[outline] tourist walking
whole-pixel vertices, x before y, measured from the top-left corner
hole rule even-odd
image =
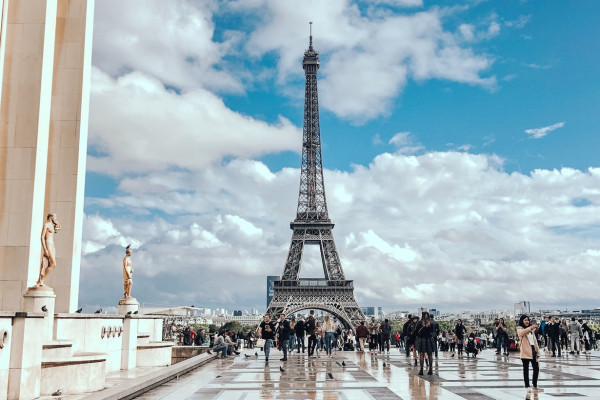
[[[324,318],[323,326],[322,330],[324,334],[325,344],[325,348],[328,358],[332,358],[332,349],[334,345],[336,328],[331,320],[329,315],[325,315]]]
[[[560,322],[559,331],[560,335],[561,347],[564,351],[568,351],[568,329],[567,320],[563,318]]]
[[[375,317],[371,317],[371,321],[368,323],[367,328],[369,332],[370,335],[369,340],[369,348],[370,352],[377,351],[378,343],[379,324],[376,322]]]
[[[587,354],[592,350],[591,345],[593,333],[591,329],[582,319],[579,319],[579,323],[581,324],[583,343],[584,341],[584,353]]]
[[[408,317],[403,326],[403,329],[401,337],[403,340],[405,345],[404,345],[406,356],[408,357],[410,352],[409,339],[410,334],[409,331],[410,325],[412,322],[412,315],[408,313]]]
[[[572,317],[568,329],[570,333],[571,337],[571,349],[570,354],[575,354],[575,352],[579,355],[580,347],[580,339],[582,336],[582,331],[581,327],[574,317]]]
[[[309,315],[305,323],[306,336],[308,334],[308,356],[313,357],[316,344],[317,337],[315,331],[316,325],[316,321],[314,317],[314,310],[310,310]]]
[[[305,323],[303,319],[302,315],[300,315],[297,322],[296,323],[294,328],[296,336],[297,344],[295,347],[297,347],[297,352],[300,353],[300,349],[302,349],[302,353],[306,352],[305,351]]]
[[[520,356],[523,366],[523,372],[524,384],[528,391],[533,391],[540,392],[544,390],[537,386],[539,371],[539,346],[535,336],[536,326],[530,323],[529,317],[525,315],[521,315],[517,329],[517,334],[521,344],[520,347]],[[529,373],[529,364],[531,363],[533,370],[533,389],[530,388]]]
[[[462,324],[462,320],[458,318],[454,331],[456,338],[457,347],[458,353],[459,358],[463,355],[464,341],[465,335],[467,332],[466,327]]]
[[[274,343],[275,333],[275,325],[270,319],[270,315],[265,315],[263,320],[260,325],[258,331],[258,337],[265,340],[264,348],[265,358],[265,363],[268,363],[269,360],[270,350]]]
[[[415,344],[416,343],[417,329],[419,318],[415,315],[416,316],[412,316],[412,319],[410,325],[409,323],[408,331],[409,339],[407,343],[407,344],[412,351],[413,352],[414,364],[416,367],[417,363],[417,350]]]
[[[361,321],[360,325],[356,328],[356,332],[359,342],[360,350],[358,351],[363,352],[365,351],[365,342],[369,334],[367,327],[365,325],[365,321]]]
[[[390,351],[390,341],[391,327],[388,319],[385,319],[383,323],[381,324],[379,329],[380,337],[380,347],[384,353],[387,350],[388,355]]]
[[[423,312],[421,321],[416,325],[416,340],[415,344],[419,354],[420,370],[418,375],[423,375],[424,359],[425,355],[427,355],[429,368],[428,375],[432,375],[432,354],[434,350],[433,327],[431,323],[430,317],[428,312]]]
[[[290,354],[291,355],[296,347],[296,333],[295,329],[296,321],[294,317],[291,317],[289,322],[290,328],[290,332],[288,342],[288,350]]]
[[[290,335],[292,331],[290,327],[290,322],[285,318],[285,314],[281,313],[278,325],[278,336],[280,348],[283,352],[283,358],[280,359],[280,361],[287,361],[288,346]]]
[[[552,352],[552,357],[556,357],[556,351],[558,347],[558,357],[562,357],[561,353],[560,338],[560,322],[556,321],[555,317],[551,316],[550,321],[546,325],[547,336],[550,342],[549,344],[549,348]]]
[[[433,329],[432,336],[434,339],[434,343],[435,357],[437,360],[438,356],[438,347],[439,342],[438,337],[440,334],[440,330],[438,322],[435,320],[434,315],[430,314],[430,318],[432,329]]]

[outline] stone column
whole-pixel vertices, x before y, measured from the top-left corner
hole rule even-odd
[[[56,289],[56,311],[71,312],[77,308],[79,276],[79,268],[88,119],[92,28],[94,0],[2,0],[0,49],[0,310],[11,311],[21,310],[23,306],[23,293],[38,279],[41,253],[40,233],[47,212],[54,211],[60,217],[63,228],[56,238],[57,256],[57,267],[46,282]]]
[[[138,311],[139,309],[139,303],[135,298],[131,297],[126,297],[128,298],[123,298],[119,300],[118,305],[118,314],[121,315],[127,315],[127,313],[133,314],[133,313]]]
[[[54,320],[55,302],[56,297],[53,290],[48,287],[43,286],[41,287],[32,287],[23,295],[24,299],[24,304],[23,308],[25,312],[32,313],[38,313],[42,312],[45,314],[43,326],[43,329],[35,333],[43,339],[42,343],[46,343],[52,341]],[[47,311],[42,311],[44,307]]]
[[[138,319],[134,318],[126,317],[123,322],[122,344],[121,355],[121,369],[126,370],[135,368],[137,361],[137,347],[138,325]]]
[[[32,399],[40,396],[41,363],[42,361],[42,345],[43,341],[42,336],[38,334],[43,330],[44,318],[42,312],[33,314],[29,313],[18,312],[14,319],[12,331],[11,348],[8,387],[8,399]]]

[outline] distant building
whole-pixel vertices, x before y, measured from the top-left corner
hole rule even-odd
[[[364,315],[368,317],[375,316],[375,308],[374,306],[370,306],[368,307],[361,307],[361,311],[362,310]]]
[[[528,301],[521,301],[514,304],[514,316],[518,316],[524,314],[529,314],[531,311],[530,306],[530,302]]]
[[[440,311],[436,309],[433,309],[433,308],[429,310],[430,315],[434,316],[435,317],[439,317],[440,315]]]
[[[243,314],[241,310],[234,310],[233,315],[234,316],[242,316]]]

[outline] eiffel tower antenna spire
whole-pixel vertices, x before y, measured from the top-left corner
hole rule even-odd
[[[281,313],[287,314],[310,308],[324,310],[336,316],[348,327],[355,328],[365,317],[353,296],[353,281],[346,280],[335,245],[332,232],[334,225],[328,215],[323,174],[317,83],[317,72],[320,66],[318,51],[314,50],[312,43],[312,21],[310,24],[309,50],[305,50],[302,65],[306,76],[301,170],[297,211],[295,220],[289,224],[293,232],[292,239],[281,279],[274,282],[274,294],[266,314],[277,316]],[[325,279],[314,278],[300,279],[299,275],[302,261],[303,251],[306,245],[319,245]]]

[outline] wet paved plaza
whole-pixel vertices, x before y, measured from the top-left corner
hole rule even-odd
[[[244,350],[241,356],[215,361],[175,380],[169,382],[145,394],[137,399],[217,399],[221,400],[238,399],[250,400],[255,399],[357,399],[470,399],[474,400],[495,399],[564,399],[577,398],[600,399],[600,352],[595,352],[591,355],[570,355],[554,358],[544,355],[540,361],[540,375],[538,384],[545,392],[528,394],[523,386],[522,365],[517,353],[512,353],[509,357],[497,356],[493,350],[485,350],[476,358],[452,358],[449,353],[439,353],[439,359],[434,360],[433,375],[418,376],[418,367],[413,366],[413,360],[394,348],[390,355],[373,356],[368,353],[339,352],[331,358],[309,358],[303,354],[290,356],[287,362],[278,361],[282,353],[272,350],[269,365],[265,366],[264,355],[259,349],[257,358],[254,350]],[[285,372],[280,372],[280,365],[284,368]],[[340,365],[344,360],[346,367]]]

